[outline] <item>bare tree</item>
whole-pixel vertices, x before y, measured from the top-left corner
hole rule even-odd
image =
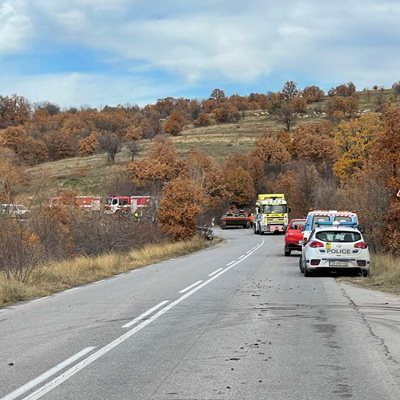
[[[100,138],[100,140],[101,148],[105,151],[106,151],[108,156],[108,160],[110,164],[114,164],[115,162],[115,158],[116,154],[120,152],[122,149],[122,142],[120,138],[120,137],[115,134],[108,133],[104,133]]]
[[[286,131],[290,131],[292,127],[296,124],[297,118],[293,108],[293,106],[291,102],[286,101],[282,103],[280,110],[279,116],[279,120],[284,124]]]
[[[140,147],[137,141],[133,140],[128,142],[127,143],[126,145],[128,149],[131,156],[131,161],[134,161],[136,156],[140,153]]]

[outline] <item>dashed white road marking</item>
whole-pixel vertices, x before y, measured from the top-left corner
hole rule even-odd
[[[210,277],[214,275],[223,269],[224,268],[220,268],[216,270],[208,275]]]
[[[85,348],[79,352],[60,363],[55,366],[36,378],[24,385],[15,390],[4,397],[0,399],[1,400],[13,400],[30,390],[36,386],[49,378],[67,366],[71,364],[84,356],[94,349],[95,349],[95,346]]]
[[[128,323],[127,323],[121,327],[123,328],[127,328],[130,327],[138,322],[142,320],[149,315],[155,311],[160,308],[164,305],[169,302],[169,300],[165,300],[156,305],[140,315]]]
[[[238,261],[236,260],[234,260],[229,263],[225,265],[228,267]]]
[[[204,281],[200,280],[196,282],[183,289],[180,291],[178,292],[180,293],[184,293],[188,291],[199,284],[203,282]]]

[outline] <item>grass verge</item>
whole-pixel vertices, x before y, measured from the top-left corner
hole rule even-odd
[[[45,265],[36,269],[28,281],[23,283],[13,279],[6,279],[4,275],[0,273],[0,307],[16,303],[16,302],[49,295],[66,289],[95,281],[174,257],[188,254],[210,246],[207,242],[197,236],[189,241],[148,245],[142,248],[125,253],[112,253],[96,257],[87,257],[83,256],[73,259]],[[220,243],[221,239],[215,238],[213,243]]]
[[[396,294],[400,295],[400,258],[387,254],[376,254],[372,256],[371,265],[371,275],[367,278],[357,277],[359,278],[342,278],[342,280],[364,287]]]

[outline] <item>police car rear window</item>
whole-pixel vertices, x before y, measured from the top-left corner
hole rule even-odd
[[[360,233],[356,232],[336,231],[325,231],[321,232],[317,232],[316,235],[316,239],[326,242],[340,242],[344,243],[349,242],[355,242],[361,240],[361,236]]]

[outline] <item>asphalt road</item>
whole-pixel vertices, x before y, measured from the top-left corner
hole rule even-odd
[[[191,255],[167,261],[96,283],[63,292],[50,297],[14,306],[0,311],[0,400],[25,399],[236,399],[375,399],[400,399],[400,298],[337,283],[331,276],[306,278],[299,273],[297,256],[283,257],[283,236],[254,235],[250,230],[234,229],[216,232],[227,239],[224,243]]]

